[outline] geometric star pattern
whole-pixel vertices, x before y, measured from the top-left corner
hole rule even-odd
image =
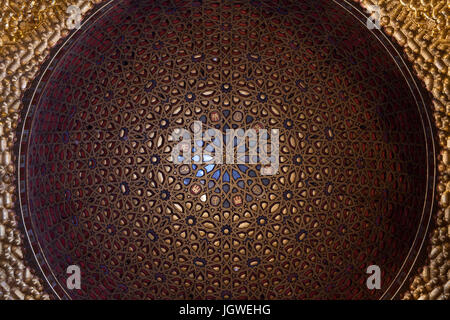
[[[58,296],[66,298],[217,299],[269,299],[356,298],[375,299],[394,294],[402,284],[419,249],[430,214],[430,197],[433,187],[427,177],[433,166],[428,156],[431,132],[423,119],[427,114],[411,79],[405,78],[401,57],[392,58],[380,40],[344,8],[324,1],[288,1],[281,6],[274,1],[251,1],[233,2],[195,1],[156,3],[152,1],[123,1],[107,7],[58,53],[40,82],[27,114],[22,141],[23,180],[21,186],[22,210],[33,251],[47,281]],[[228,129],[280,129],[279,170],[275,175],[260,175],[261,164],[216,164],[204,158],[205,163],[175,164],[170,154],[176,142],[170,138],[175,127],[195,131],[195,121],[224,133]],[[80,291],[65,288],[66,269],[71,263],[81,266],[83,283]],[[366,268],[374,263],[382,268],[382,290],[366,289]],[[213,143],[194,141],[193,147],[213,148]]]

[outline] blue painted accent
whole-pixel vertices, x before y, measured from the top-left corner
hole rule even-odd
[[[202,177],[204,175],[204,171],[203,170],[199,170],[196,175],[196,177]]]
[[[232,175],[235,180],[239,179],[240,177],[241,179],[241,176],[237,171],[233,170],[232,171]]]
[[[62,139],[64,144],[68,143],[69,141],[69,135],[68,131],[65,131],[63,134]]]
[[[220,169],[216,171],[212,176],[213,179],[218,180],[220,176],[221,172],[221,171]]]
[[[238,168],[243,172],[244,172],[245,174],[248,169],[248,167],[244,165],[240,164],[239,166],[238,164]]]

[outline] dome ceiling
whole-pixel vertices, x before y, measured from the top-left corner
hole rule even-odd
[[[77,299],[133,298],[170,299],[374,299],[392,297],[403,283],[418,254],[430,216],[434,166],[430,131],[422,98],[395,48],[377,33],[370,32],[358,12],[329,1],[244,1],[240,2],[180,1],[173,5],[151,1],[119,1],[103,7],[53,54],[29,99],[21,141],[21,205],[26,231],[41,270],[58,297]],[[260,130],[279,129],[278,171],[263,175],[261,163],[216,163],[205,157],[179,165],[171,155],[177,142],[171,136],[176,128],[196,133],[196,124],[225,134],[229,129]],[[83,281],[81,290],[66,290],[66,267],[73,264],[81,266]],[[366,268],[371,265],[382,267],[382,290],[368,290]],[[191,151],[206,150],[213,144],[193,139]]]

